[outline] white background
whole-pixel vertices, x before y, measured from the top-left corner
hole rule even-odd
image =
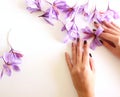
[[[22,66],[21,64],[20,68],[21,66],[21,71],[17,73],[13,72],[11,77],[9,77],[5,75],[0,81],[0,97],[77,97],[77,95],[72,83],[68,69],[65,61],[64,52],[66,51],[70,51],[70,43],[65,44],[62,42],[64,37],[64,32],[61,32],[60,30],[62,26],[60,23],[56,23],[54,27],[46,23],[43,19],[39,18],[38,17],[39,13],[30,14],[26,9],[26,5],[24,1],[25,0],[1,0],[0,3],[0,54],[2,55],[4,51],[6,51],[7,46],[6,37],[7,33],[10,28],[12,29],[9,36],[9,40],[13,47],[14,48],[24,54]],[[107,49],[103,47],[99,47],[93,52],[92,50],[91,52],[95,61],[96,73],[96,97],[120,97],[120,59],[117,58],[110,53]],[[120,5],[119,7],[120,1],[118,0],[110,0],[110,3],[111,7],[119,11],[120,11]],[[107,3],[103,0],[96,0],[96,2],[97,8],[103,10],[103,8],[107,6]],[[91,0],[91,4],[95,5],[94,4],[93,0]],[[67,1],[71,4],[70,0]],[[119,20],[117,23],[120,24]]]

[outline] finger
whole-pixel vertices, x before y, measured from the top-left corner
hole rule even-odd
[[[74,43],[72,43],[72,61],[75,66],[77,60],[76,56],[77,58],[76,54],[77,54],[76,48],[76,44]]]
[[[116,30],[115,32],[114,30],[110,28],[105,26],[105,25],[100,24],[96,22],[94,22],[94,26],[97,28],[99,28],[100,26],[105,30],[103,32],[107,33],[106,32],[113,34],[116,34]]]
[[[113,42],[115,43],[117,38],[116,37],[115,35],[108,33],[102,33],[102,35],[101,33],[99,37]]]
[[[77,42],[77,64],[81,64],[80,63],[82,60],[82,47],[81,46],[82,42],[78,37]]]
[[[113,46],[112,46],[107,42],[103,40],[102,41],[104,46],[112,52],[114,52],[114,50],[115,50]]]
[[[110,22],[104,21],[103,20],[102,24],[109,28],[115,29],[113,28],[115,28]]]
[[[71,70],[73,66],[71,62],[69,54],[66,52],[65,51],[65,56],[68,67],[70,71],[71,71]]]
[[[106,21],[102,21],[104,22],[101,24],[103,24],[108,28],[110,28],[110,31],[108,32],[113,32],[113,34],[117,34],[117,33],[120,29],[119,29],[111,23]],[[114,31],[115,30],[117,31]]]
[[[116,23],[111,22],[112,25],[116,27],[116,28],[120,30],[120,27],[115,24]]]
[[[83,50],[84,48],[83,57],[83,65],[87,65],[89,62],[89,47],[87,41],[84,41]]]
[[[90,59],[89,57],[90,67],[93,72],[95,72],[95,67],[93,59],[91,53],[89,53]]]

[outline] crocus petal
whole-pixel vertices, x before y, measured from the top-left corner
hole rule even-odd
[[[93,37],[93,35],[91,34],[90,35],[86,35],[86,36],[82,38],[85,40],[87,40]]]
[[[88,1],[87,3],[80,6],[78,12],[78,13],[83,14],[86,19],[88,19],[88,18],[90,14],[88,10]]]
[[[46,21],[50,24],[53,25],[53,19],[59,20],[58,19],[58,12],[56,12],[56,9],[55,11],[53,7],[52,7],[48,9],[47,9],[45,13],[42,15],[38,17],[43,17],[45,21]]]
[[[65,31],[66,29],[65,25],[64,25],[61,30],[61,31]]]
[[[9,53],[13,53],[15,57],[19,59],[23,57],[23,54],[19,53],[20,52],[13,50],[15,49],[11,49],[9,52]]]
[[[65,1],[57,0],[54,2],[54,4],[58,9],[63,10],[67,8],[68,8],[68,6],[66,2]]]
[[[20,71],[20,68],[16,65],[14,65],[12,66],[14,71]]]
[[[64,38],[64,43],[66,43],[70,38],[70,40],[74,40],[80,36],[78,28],[76,24],[75,23],[74,19],[70,21],[69,21],[63,26],[61,30],[64,31],[68,32],[67,33],[67,35],[65,39]]]
[[[0,78],[2,78],[4,73],[4,68],[3,68],[0,75]]]
[[[68,37],[69,35],[70,40],[74,40],[78,38],[79,36],[80,38],[80,36],[77,26],[74,24],[68,32],[67,30]]]
[[[47,18],[43,17],[45,21],[49,24],[53,26],[54,25],[53,22],[53,20],[52,22],[50,18]]]
[[[96,14],[96,20],[97,22],[102,23],[102,21],[106,20],[109,21],[104,17],[106,16],[102,13],[100,12]]]
[[[99,26],[95,33],[95,34],[97,37],[105,30],[100,26]]]
[[[67,14],[67,18],[68,17],[72,16],[75,11],[75,9],[73,8],[66,8],[68,9],[64,9],[63,12]]]
[[[87,13],[88,11],[88,2],[80,6],[79,11],[79,13],[84,14],[82,13]]]
[[[86,27],[81,29],[82,32],[86,34],[90,34],[93,33],[89,27],[87,25]]]
[[[94,50],[96,50],[94,49],[98,46],[102,46],[102,44],[98,38],[94,38],[91,43],[90,46],[91,49]]]
[[[25,0],[28,7],[26,8],[31,12],[41,11],[40,1],[41,2],[40,0]]]
[[[4,65],[3,65],[5,72],[8,76],[11,76],[11,70],[6,64]]]
[[[72,27],[74,25],[74,21],[68,21],[65,25],[66,30],[69,31]]]
[[[102,46],[102,44],[98,38],[97,38],[94,40],[97,46]]]
[[[3,58],[6,63],[10,63],[11,65],[13,58],[13,54],[11,53],[4,53]]]
[[[11,50],[10,52],[6,53],[4,53],[3,58],[6,63],[6,64],[11,65],[16,64],[20,64],[21,62],[21,54],[12,52]]]
[[[86,27],[81,29],[81,31],[86,35],[82,38],[86,40],[92,38],[94,35],[93,31],[87,26]]]
[[[68,34],[64,39],[64,41],[62,42],[67,43],[68,42],[70,38],[69,38]]]
[[[108,10],[111,11],[113,14],[113,18],[116,19],[120,18],[119,14],[115,11],[111,9]]]
[[[69,6],[68,6],[61,11],[64,12],[66,15],[66,19],[71,20],[75,17],[78,12],[79,7],[78,6],[76,3],[75,5],[71,7]]]
[[[11,76],[12,71],[11,73],[11,69],[8,68],[7,67],[5,71],[8,76]]]
[[[94,40],[92,40],[92,42],[90,44],[90,48],[93,50],[95,50],[96,46],[96,44]]]
[[[68,33],[71,40],[77,39],[79,36],[79,32],[76,30],[70,30],[69,33]]]

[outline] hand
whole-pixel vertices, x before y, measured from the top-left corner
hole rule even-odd
[[[104,46],[109,49],[112,53],[120,58],[120,27],[119,27],[115,24],[113,22],[109,23],[105,21],[104,20],[102,24],[97,24],[99,23],[94,22],[94,25],[97,27],[102,26],[104,30],[102,34],[100,36],[101,40],[102,38],[103,44]]]
[[[67,53],[65,53],[66,61],[69,68],[69,69],[72,79],[74,86],[77,92],[79,97],[94,97],[95,93],[94,95],[95,90],[94,92],[95,82],[95,71],[94,64],[92,58],[92,57],[91,53],[89,57],[89,47],[86,40],[85,42],[84,40],[84,44],[78,39],[77,38],[77,43],[72,43],[72,59],[71,59],[69,54]],[[82,49],[83,47],[83,51]]]

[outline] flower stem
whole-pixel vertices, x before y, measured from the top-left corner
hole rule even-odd
[[[9,31],[7,33],[7,43],[12,50],[12,47],[9,41],[9,35],[11,31],[11,29],[9,29]]]

